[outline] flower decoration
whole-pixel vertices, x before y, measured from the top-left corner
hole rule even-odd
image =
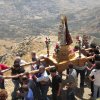
[[[57,54],[60,50],[60,43],[58,42],[57,42],[54,50]]]

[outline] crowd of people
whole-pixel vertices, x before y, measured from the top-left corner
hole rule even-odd
[[[88,62],[85,63],[84,66],[76,66],[72,63],[69,63],[67,70],[66,79],[66,98],[62,99],[62,77],[57,70],[55,66],[53,66],[48,70],[44,69],[47,67],[48,67],[45,61],[40,59],[45,58],[42,54],[40,57],[37,57],[36,52],[31,52],[31,59],[33,63],[30,64],[29,68],[31,71],[38,70],[39,70],[39,72],[34,74],[27,72],[23,66],[21,66],[26,64],[28,63],[21,59],[21,57],[16,57],[15,61],[14,62],[13,67],[9,67],[3,64],[0,64],[0,100],[6,100],[8,96],[6,91],[5,88],[4,80],[7,79],[12,79],[12,81],[14,85],[14,89],[11,95],[12,99],[13,100],[75,100],[75,96],[77,92],[77,88],[78,78],[77,78],[79,73],[80,75],[80,88],[84,88],[85,84],[85,79],[87,78],[91,83],[90,82],[91,88],[91,97],[93,97],[93,100],[95,100],[100,97],[100,82],[99,78],[100,74],[100,55],[99,49],[96,44],[93,43],[89,46],[92,48],[88,51],[87,55],[88,54],[87,56],[94,56],[94,59],[92,59]],[[50,86],[52,90],[52,98],[49,98],[47,95],[49,88]],[[3,73],[8,70],[11,70],[11,76],[4,76]],[[76,52],[78,49],[78,48],[76,45],[75,48]]]

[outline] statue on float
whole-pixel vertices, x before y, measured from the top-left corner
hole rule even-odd
[[[58,42],[59,40],[60,45],[70,45],[72,43],[72,39],[69,32],[67,22],[67,17],[65,16],[61,16],[61,21],[59,27],[58,38]]]

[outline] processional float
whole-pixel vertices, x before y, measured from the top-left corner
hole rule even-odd
[[[61,18],[61,22],[59,26],[58,39],[59,44],[57,44],[55,48],[55,53],[54,51],[53,55],[49,56],[49,46],[48,46],[50,42],[50,38],[49,41],[46,39],[45,43],[46,41],[47,51],[48,57],[44,57],[43,60],[44,62],[45,60],[46,65],[49,66],[53,66],[57,68],[58,72],[61,72],[68,68],[68,65],[71,63],[73,63],[75,67],[80,67],[84,66],[85,63],[89,61],[89,60],[94,58],[94,56],[91,56],[87,57],[86,54],[86,50],[81,50],[81,49],[80,47],[79,51],[74,51],[72,47],[73,40],[72,39],[71,34],[70,34],[68,29],[67,18],[66,16],[62,16]],[[30,71],[29,73],[34,73],[32,74],[38,73],[39,70],[32,70],[34,71]],[[32,63],[28,63],[24,65],[21,66],[26,66],[37,63],[35,62],[30,62]],[[46,67],[46,70],[48,70],[52,67]],[[80,44],[80,41],[79,42]]]
[[[61,72],[65,70],[65,69],[69,67],[67,66],[71,63],[72,63],[76,66],[74,67],[80,67],[84,66],[85,63],[89,61],[89,60],[94,58],[94,56],[90,56],[88,57],[86,56],[86,52],[85,48],[84,50],[80,48],[79,51],[74,51],[72,47],[73,40],[72,39],[71,34],[70,34],[68,29],[67,18],[66,16],[62,16],[61,18],[61,22],[59,28],[58,36],[58,40],[59,44],[57,46],[56,44],[55,52],[51,57],[47,58],[45,58],[45,62],[49,65],[55,65],[56,68],[57,66],[58,71]],[[80,40],[79,43],[80,45]]]

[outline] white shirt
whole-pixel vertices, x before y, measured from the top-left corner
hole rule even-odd
[[[68,80],[73,82],[76,81],[77,77],[77,74],[75,69],[69,69],[69,75]]]
[[[39,65],[35,64],[31,66],[31,70],[37,70],[38,69],[37,66]]]
[[[76,71],[77,70],[83,70],[87,68],[88,65],[87,61],[84,66],[79,66],[81,67],[75,66]]]
[[[69,69],[69,75],[72,75],[75,79],[77,76],[77,74],[75,69]]]
[[[94,84],[98,86],[100,86],[100,70],[94,69],[93,69],[90,74],[89,76],[93,76],[94,74],[95,81],[94,79]]]
[[[37,82],[39,82],[43,81],[48,82],[49,78],[49,77],[46,71],[43,71],[45,72],[41,74],[41,77],[37,78]]]
[[[27,64],[27,62],[21,59],[20,64],[21,65]]]

